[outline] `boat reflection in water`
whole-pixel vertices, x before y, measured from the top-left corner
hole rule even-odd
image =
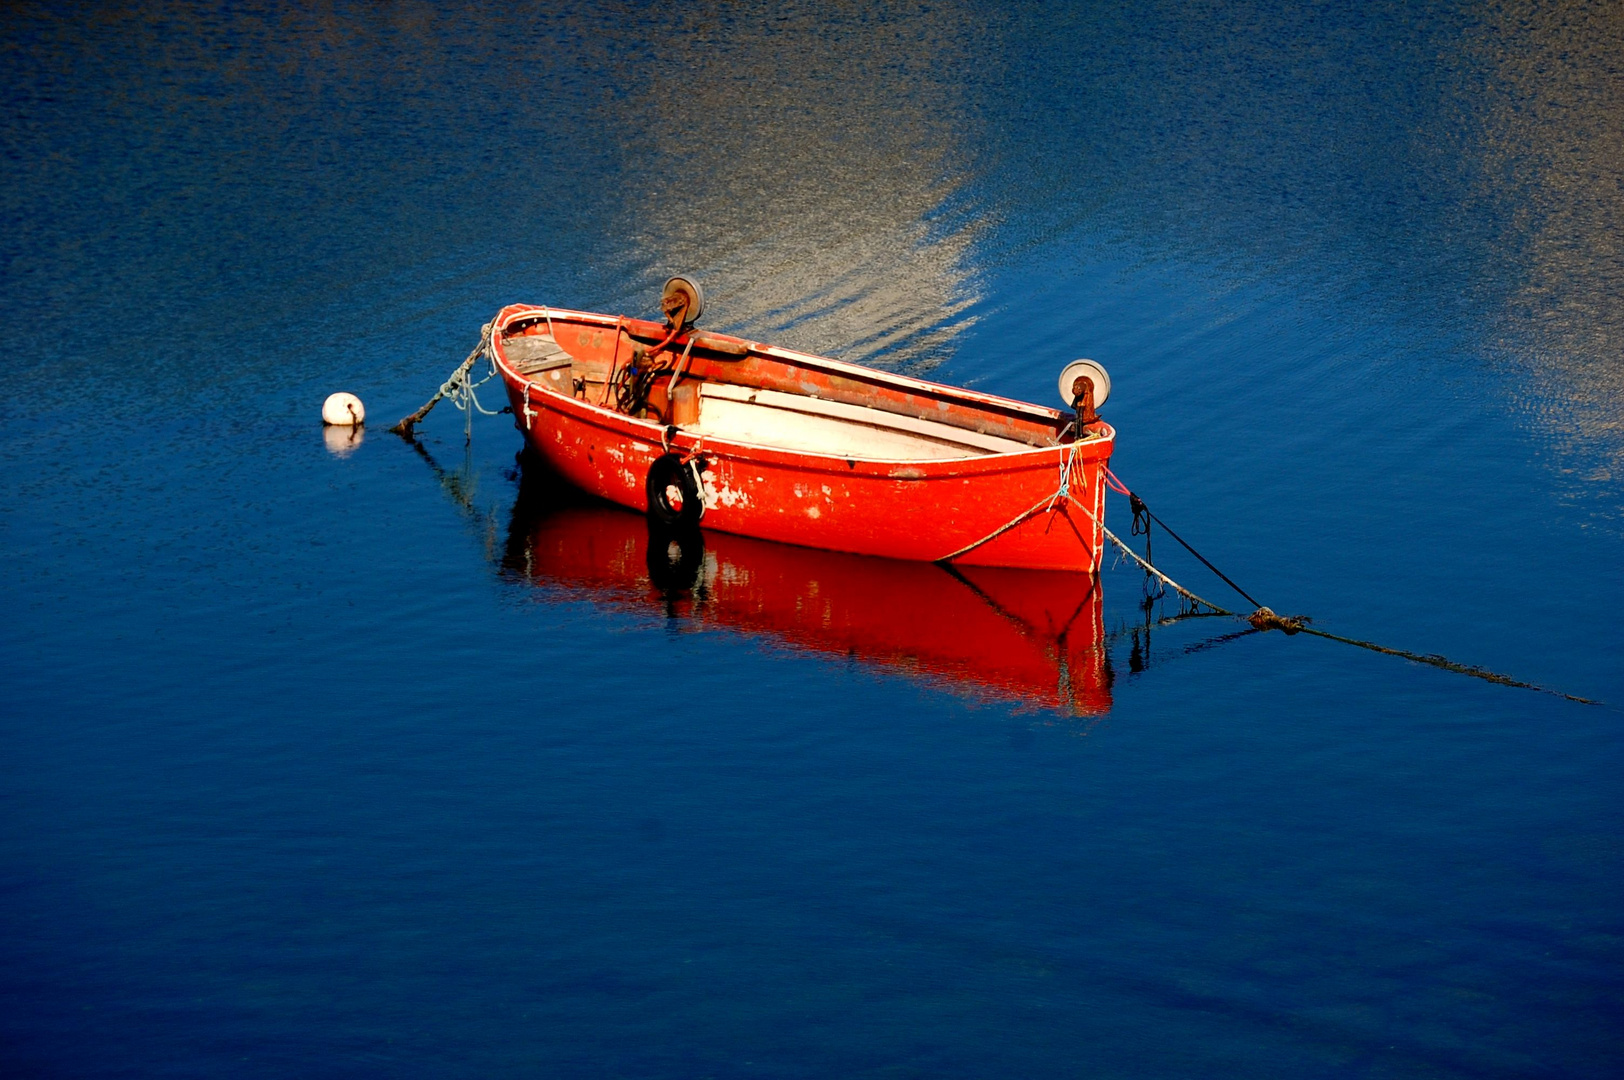
[[[850,658],[944,688],[1082,716],[1102,715],[1111,707],[1111,673],[1103,631],[1103,610],[1098,580],[1086,574],[970,567],[954,568],[820,551],[713,532],[686,534],[655,533],[644,516],[585,497],[526,458],[502,558],[505,576],[568,597],[621,609],[660,612],[705,628],[733,630],[792,648]]]

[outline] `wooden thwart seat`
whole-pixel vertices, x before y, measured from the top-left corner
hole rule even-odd
[[[573,373],[574,359],[549,333],[510,337],[505,343],[505,351],[509,364],[517,374],[538,385],[568,396],[573,393]]]
[[[561,367],[569,367],[573,362],[573,357],[549,334],[517,336],[507,339],[504,346],[508,362],[516,373],[528,376]]]

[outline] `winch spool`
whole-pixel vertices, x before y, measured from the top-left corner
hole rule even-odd
[[[686,306],[686,313],[682,315],[682,328],[694,325],[702,314],[704,307],[703,291],[697,282],[683,276],[673,276],[666,281],[662,291],[660,307],[669,324],[673,324],[680,311]]]
[[[1061,372],[1058,384],[1060,396],[1067,407],[1073,407],[1081,391],[1081,387],[1077,385],[1077,380],[1082,377],[1090,379],[1093,385],[1093,404],[1097,408],[1103,405],[1109,396],[1111,387],[1109,375],[1101,364],[1089,359],[1077,359],[1067,364]]]

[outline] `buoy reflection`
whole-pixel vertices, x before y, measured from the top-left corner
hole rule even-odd
[[[1100,715],[1111,708],[1111,674],[1105,646],[1099,582],[1080,574],[978,568],[954,569],[813,550],[717,533],[654,531],[643,516],[586,499],[535,468],[526,467],[501,560],[504,575],[545,590],[622,609],[657,611],[703,628],[729,629],[798,649],[845,657],[947,688],[1077,715]]]
[[[323,439],[327,450],[335,456],[341,458],[347,457],[357,449],[363,441],[365,429],[361,426],[334,426],[330,425],[323,428]]]

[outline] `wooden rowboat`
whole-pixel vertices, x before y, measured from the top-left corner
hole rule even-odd
[[[669,311],[667,322],[515,304],[499,312],[491,327],[490,354],[505,384],[517,426],[532,449],[573,485],[666,522],[823,549],[902,559],[1097,573],[1103,540],[1104,470],[1114,443],[1114,430],[1080,407],[1078,415],[693,328],[685,307]]]

